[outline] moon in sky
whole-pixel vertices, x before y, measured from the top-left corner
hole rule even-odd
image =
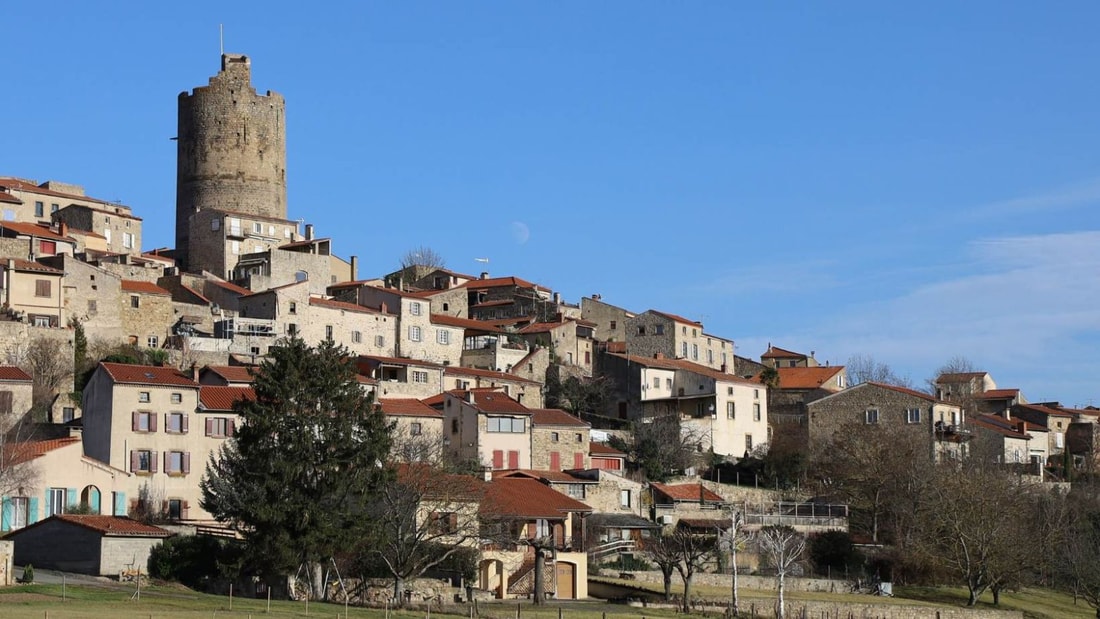
[[[516,243],[521,245],[526,243],[530,236],[530,231],[528,226],[522,222],[516,221],[511,223],[511,233]]]

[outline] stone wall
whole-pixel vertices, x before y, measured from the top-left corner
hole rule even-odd
[[[170,328],[175,322],[175,314],[171,297],[164,294],[151,294],[123,291],[117,301],[121,321],[123,337],[128,338],[138,347],[153,347],[151,338],[156,337],[156,347],[162,346],[170,332]]]
[[[588,469],[590,439],[588,426],[536,425],[532,424],[531,436],[532,446],[532,457],[531,468],[538,470],[557,470]],[[558,467],[552,467],[552,453],[557,453],[559,458]],[[580,454],[581,466],[576,466],[576,454]]]
[[[590,297],[581,297],[581,319],[596,323],[596,338],[603,341],[626,341],[626,323],[634,314],[625,309],[603,302],[597,294]]]
[[[14,542],[7,540],[0,540],[0,586],[8,586],[12,585],[17,577],[14,573]]]
[[[99,571],[100,575],[109,576],[118,576],[123,570],[127,570],[146,567],[152,548],[162,543],[162,538],[126,537],[102,537]]]
[[[842,430],[847,425],[865,423],[868,410],[878,410],[878,426],[891,428],[912,440],[926,443],[931,451],[932,403],[924,398],[871,384],[863,384],[811,403],[807,405],[809,441],[811,445],[832,440],[835,433]],[[921,410],[920,423],[908,423],[907,412],[911,407]]]

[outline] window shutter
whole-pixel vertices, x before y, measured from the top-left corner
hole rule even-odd
[[[0,414],[11,414],[13,411],[13,393],[10,391],[0,391]]]
[[[189,452],[184,452],[182,456],[182,466],[184,474],[190,474],[190,456]]]
[[[519,469],[519,451],[508,451],[508,463],[510,469]]]
[[[157,432],[157,418],[158,416],[154,414],[149,414],[149,432]]]
[[[79,504],[78,498],[78,494],[77,489],[73,488],[69,488],[66,492],[66,503],[65,510],[70,506]]]
[[[560,453],[555,451],[550,453],[550,469],[553,471],[561,471],[560,457]]]
[[[181,424],[181,430],[184,434],[188,433],[189,429],[189,414],[183,414]]]
[[[45,515],[48,518],[52,513],[52,503],[53,493],[48,489],[46,490]]]
[[[163,453],[163,470],[167,473],[178,472],[171,470],[171,461],[170,457],[172,452],[167,451]]]
[[[158,455],[156,451],[150,451],[150,470],[149,472],[153,473],[157,473],[157,455]]]
[[[0,531],[10,531],[14,518],[14,511],[12,502],[9,497],[4,497],[2,500],[2,508],[0,508]]]
[[[205,436],[213,436],[213,419],[207,418],[205,421]]]
[[[38,514],[39,501],[38,497],[30,497],[28,501],[29,509],[28,518],[27,520],[28,524],[33,524],[39,521]]]
[[[132,414],[132,431],[139,431],[139,414],[136,410]]]
[[[448,514],[448,530],[452,532],[456,531],[458,527],[457,526],[458,522],[457,521],[457,513],[453,513]]]
[[[584,469],[584,456],[583,452],[575,452],[574,457],[574,469]]]
[[[235,420],[228,420],[227,425],[227,437],[231,437],[235,436]]]
[[[135,472],[139,471],[140,461],[140,455],[136,450],[132,450],[130,458],[130,471]],[[47,505],[47,512],[49,508]],[[49,498],[48,494],[46,498]]]
[[[126,515],[125,509],[126,503],[125,493],[119,492],[114,494],[114,511],[113,515],[120,516]]]
[[[502,469],[504,464],[504,455],[502,450],[493,450],[493,469]]]

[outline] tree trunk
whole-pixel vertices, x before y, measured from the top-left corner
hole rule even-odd
[[[671,601],[672,571],[671,569],[667,569],[662,568],[665,600],[667,602]]]
[[[971,607],[975,606],[978,600],[979,592],[972,586],[968,588],[969,592],[969,596],[967,606]]]
[[[735,545],[731,555],[732,583],[732,598],[731,613],[733,618],[738,617],[739,613],[738,579],[737,566],[737,553]]]
[[[323,580],[323,565],[319,562],[310,562],[309,569],[311,577],[311,581],[312,597],[317,600],[325,599],[325,594]]]
[[[394,605],[401,607],[405,606],[405,599],[403,591],[404,587],[404,579],[399,576],[394,576],[394,582],[393,595]]]
[[[998,586],[992,586],[991,590],[993,598],[993,606],[999,606],[1001,588]]]
[[[785,573],[781,570],[777,576],[777,606],[776,619],[785,619]]]
[[[534,590],[533,601],[535,605],[543,605],[545,601],[544,596],[543,574],[545,561],[542,548],[535,548],[535,554],[534,577]]]
[[[682,609],[684,613],[690,613],[690,604],[691,586],[693,577],[693,573],[683,577],[684,588],[683,592]]]

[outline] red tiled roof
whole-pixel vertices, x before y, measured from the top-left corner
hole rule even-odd
[[[308,283],[308,278],[303,280],[290,283],[270,288],[266,290],[247,294],[241,297],[246,297],[257,296],[271,293],[292,287]]]
[[[480,279],[474,279],[456,287],[464,287],[476,289],[512,286],[520,288],[530,288],[540,290],[549,291],[549,289],[514,276]]]
[[[606,352],[611,353],[625,354],[627,349],[627,343],[624,341],[607,341],[606,344]]]
[[[475,376],[492,379],[535,384],[540,384],[536,381],[530,380],[513,374],[477,368],[472,368],[453,366],[448,366],[445,370],[445,375],[451,376],[455,375],[462,376]]]
[[[733,374],[724,373],[718,370],[682,359],[661,358],[661,359],[616,353],[609,353],[614,356],[625,359],[636,364],[647,367],[672,370],[685,370],[723,382],[759,386],[759,382],[742,378]]]
[[[48,225],[10,221],[0,221],[0,227],[14,231],[18,234],[72,243],[75,240],[70,237],[61,235],[51,230]]]
[[[806,355],[773,346],[769,346],[768,350],[763,354],[761,355],[761,359],[774,358],[806,358]]]
[[[199,399],[201,406],[207,411],[231,411],[235,402],[239,400],[255,401],[256,397],[255,393],[251,387],[235,386],[220,386],[200,385]]]
[[[493,479],[504,478],[527,478],[541,480],[551,483],[574,483],[599,484],[598,480],[589,478],[578,477],[567,471],[545,471],[529,469],[516,469],[512,470],[496,470],[492,472]]]
[[[16,197],[4,191],[0,191],[0,202],[6,203],[17,204],[23,204],[23,201]]]
[[[679,323],[683,323],[695,325],[699,327],[703,326],[701,322],[692,320],[684,317],[669,313],[656,310],[649,310],[653,313]]]
[[[161,261],[175,265],[175,259],[167,256],[162,255],[158,252],[166,251],[170,251],[166,248],[161,248],[142,252],[141,256],[150,260]]]
[[[484,515],[509,517],[526,519],[539,518],[560,519],[570,512],[588,513],[594,511],[589,506],[549,487],[535,479],[525,478],[507,477],[496,479],[488,485],[485,501],[481,504],[480,512]]]
[[[231,282],[209,279],[208,282],[219,287],[243,296],[252,294],[252,291],[248,289],[232,283]]]
[[[135,280],[129,280],[123,279],[121,282],[121,290],[125,292],[162,295],[170,296],[171,292],[150,282]]]
[[[699,502],[701,498],[706,502],[722,502],[725,500],[721,496],[708,489],[700,483],[694,484],[687,484],[671,485],[651,482],[651,487],[674,501],[692,501]]]
[[[609,457],[626,457],[625,453],[607,444],[594,441],[590,443],[590,456]]]
[[[1031,439],[1031,435],[1020,432],[1020,427],[1019,422],[1014,422],[995,415],[987,414],[970,417],[969,423],[973,426],[994,432],[1003,436],[1011,438],[1026,439]],[[1028,424],[1028,430],[1048,431],[1044,428],[1038,428],[1032,424]]]
[[[310,297],[309,304],[313,306],[367,314],[380,314],[379,310],[370,308],[353,303],[315,297]]]
[[[150,366],[105,362],[100,362],[100,367],[104,369],[108,375],[115,383],[124,384],[160,385],[191,387],[198,387],[198,383],[194,382],[190,377],[171,367]]]
[[[411,486],[425,498],[448,501],[467,502],[481,501],[484,496],[489,484],[478,477],[449,473],[422,462],[416,463],[400,463],[394,467],[398,481],[403,485]]]
[[[937,398],[927,393],[908,388],[895,385],[873,382],[866,383],[873,385],[900,393],[923,399],[932,402],[940,402]]]
[[[989,390],[977,395],[977,399],[1010,399],[1018,397],[1021,389],[1013,388],[1008,389],[999,389]]]
[[[90,529],[109,536],[146,537],[169,537],[174,534],[167,530],[122,516],[63,514],[56,514],[42,523],[55,519]]]
[[[563,321],[561,322],[538,322],[530,324],[520,329],[519,333],[523,334],[546,333],[558,328],[564,327],[567,323],[573,321]]]
[[[590,427],[590,424],[574,416],[563,410],[557,409],[530,409],[532,416],[532,424],[535,426],[565,426]]]
[[[113,207],[116,206],[112,203],[84,195],[72,194],[60,192],[36,185],[14,177],[0,177],[0,186],[10,190],[14,190],[76,200],[88,202],[93,202]]]
[[[201,294],[192,288],[185,285],[181,285],[180,288],[184,291],[192,295],[198,299],[202,302],[210,305],[211,301]]]
[[[1013,407],[1013,410],[1019,410],[1019,409],[1032,411],[1049,416],[1068,417],[1073,417],[1072,413],[1055,408],[1041,405],[1031,404],[1018,404]]]
[[[461,327],[465,329],[478,330],[486,332],[495,333],[502,332],[502,329],[488,322],[439,314],[432,314],[430,318],[433,324],[438,324],[457,327]]]
[[[32,376],[25,371],[18,367],[9,365],[0,365],[0,381],[15,382],[33,382]]]
[[[957,382],[968,381],[977,378],[981,378],[987,375],[987,372],[964,372],[960,373],[949,373],[941,374],[936,380],[937,383],[944,382]]]
[[[433,417],[438,418],[442,418],[442,413],[434,409],[415,398],[381,398],[376,401],[384,414],[390,416]]]
[[[451,390],[446,393],[469,403],[468,395],[472,393],[474,400],[472,405],[481,412],[490,413],[531,414],[531,410],[527,408],[520,403],[503,392],[493,389]]]
[[[255,371],[252,366],[209,365],[202,369],[212,373],[222,378],[228,382],[234,382],[251,383],[254,379],[252,372]]]
[[[64,271],[49,267],[40,263],[21,259],[8,259],[8,261],[16,271],[34,272],[58,275],[63,275]]]
[[[813,389],[818,388],[835,377],[839,373],[844,370],[844,366],[816,367],[785,367],[775,368],[779,376],[778,388],[783,389]],[[759,374],[753,379],[761,380]]]
[[[41,456],[51,451],[80,442],[83,440],[79,437],[66,437],[64,438],[16,443],[9,446],[11,453],[11,460],[8,464],[19,464]]]

